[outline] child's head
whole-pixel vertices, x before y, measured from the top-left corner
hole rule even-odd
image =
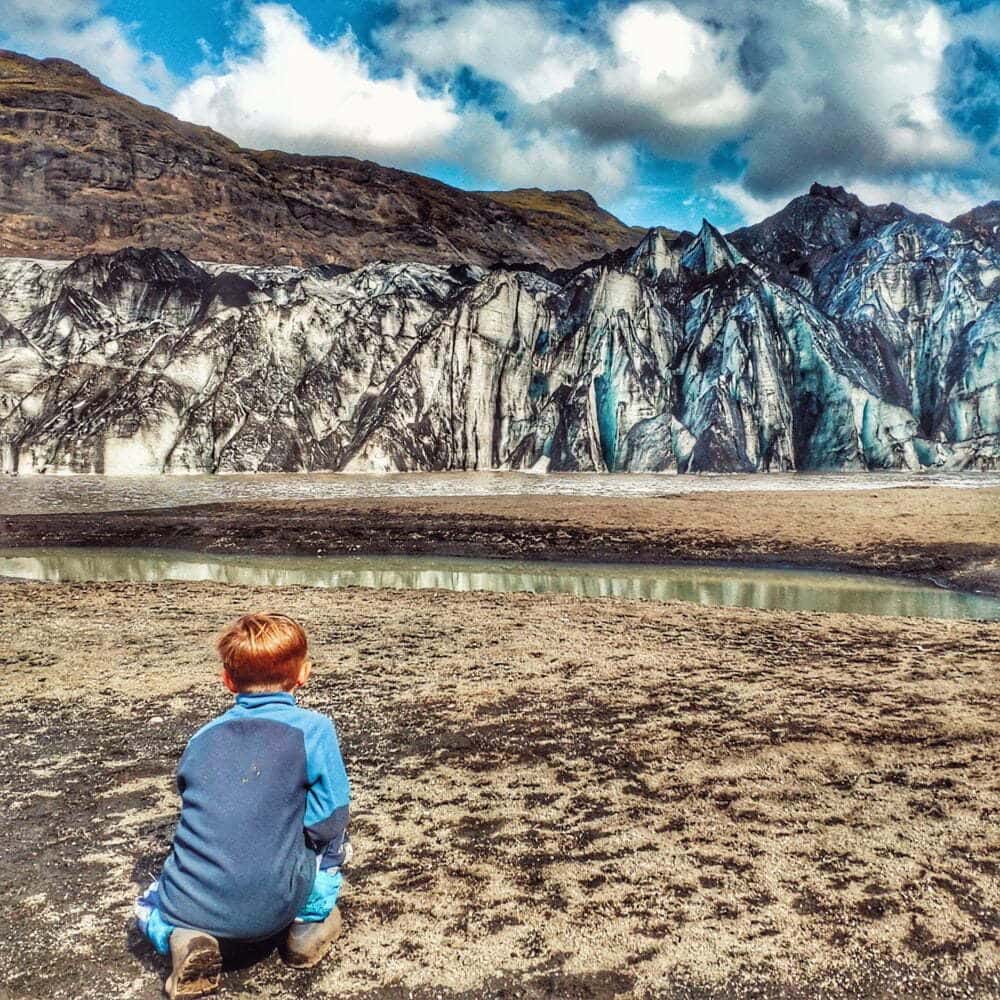
[[[286,615],[273,613],[246,614],[233,622],[217,640],[216,647],[223,665],[223,681],[232,692],[291,691],[305,683],[308,678],[310,667],[306,634],[298,623]]]

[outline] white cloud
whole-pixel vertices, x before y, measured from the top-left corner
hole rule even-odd
[[[945,49],[951,40],[951,31],[939,7],[927,6],[919,16],[904,10],[891,19],[870,15],[868,30],[877,40],[876,44],[884,50],[890,46],[890,59],[882,58],[883,67],[878,76],[890,113],[898,112],[889,127],[888,140],[892,155],[905,163],[958,163],[971,152],[969,144],[954,132],[943,116],[934,94],[941,82]]]
[[[599,144],[641,138],[663,147],[696,143],[702,147],[746,119],[752,98],[741,82],[735,53],[739,38],[688,16],[667,0],[643,0],[616,12],[593,13],[586,32],[550,8],[517,0],[475,0],[452,6],[442,14],[438,4],[419,5],[378,36],[387,49],[406,58],[426,72],[454,72],[466,65],[485,78],[503,84],[540,126],[577,129]]]
[[[948,23],[937,5],[917,0],[893,9],[877,0],[855,0],[848,15],[832,12],[803,18],[783,7],[773,7],[768,20],[751,27],[754,40],[780,53],[767,69],[741,151],[749,162],[744,184],[760,198],[787,192],[834,173],[876,177],[917,172],[962,164],[972,155],[971,146],[957,134],[941,113],[935,95],[944,73],[944,51],[952,37]]]
[[[582,26],[555,12],[555,6],[516,0],[484,0],[448,5],[410,0],[400,20],[380,36],[388,50],[427,71],[445,73],[466,66],[507,88],[526,127],[554,134],[567,129],[589,139],[598,151],[610,145],[640,144],[668,158],[700,160],[721,141],[732,141],[748,164],[745,176],[730,192],[748,214],[775,205],[815,180],[839,175],[878,178],[939,170],[969,164],[975,151],[942,114],[936,94],[945,74],[945,51],[958,29],[973,23],[966,14],[952,19],[932,0],[805,0],[767,5],[741,0],[721,6],[709,0],[634,0],[622,7],[600,6]]]
[[[751,194],[738,182],[717,183],[712,187],[713,192],[728,202],[742,215],[744,222],[748,223],[754,223],[771,215],[782,209],[789,199],[783,196],[771,198],[758,198]]]
[[[444,17],[426,10],[413,21],[404,18],[384,29],[379,36],[383,45],[427,72],[452,71],[463,66],[472,67],[479,75],[506,85],[523,103],[534,104],[568,88],[581,72],[598,64],[601,55],[579,32],[573,33],[541,12],[536,5],[524,2],[498,2],[494,0],[474,0],[454,8]]]
[[[60,57],[80,64],[100,77],[105,84],[148,103],[163,102],[174,90],[174,81],[160,57],[142,50],[133,39],[128,28],[115,18],[104,14],[97,0],[4,0],[0,7],[0,39],[14,49],[38,57]]]
[[[523,123],[502,126],[490,114],[470,109],[463,116],[462,127],[454,136],[453,154],[465,167],[491,187],[583,188],[599,199],[613,197],[633,181],[634,173],[634,155],[630,147],[624,143],[610,144],[597,148],[570,129],[539,129]]]
[[[254,29],[243,52],[226,54],[220,67],[206,71],[178,94],[170,109],[179,117],[210,126],[252,148],[274,147],[303,153],[365,156],[393,165],[419,168],[429,160],[457,165],[474,184],[491,187],[538,185],[552,187],[585,187],[599,196],[617,191],[632,178],[632,150],[619,143],[596,149],[570,128],[550,125],[544,128],[517,115],[502,123],[492,114],[474,106],[460,108],[449,92],[430,93],[424,89],[413,67],[404,67],[393,76],[379,77],[351,34],[324,41],[311,36],[306,22],[287,5],[265,4],[251,8]]]
[[[927,214],[942,220],[947,221],[990,199],[992,190],[986,182],[978,181],[959,182],[944,175],[927,172],[906,178],[872,180],[864,177],[839,175],[826,177],[824,183],[840,185],[870,206],[896,202],[913,211]],[[740,212],[746,224],[755,223],[777,212],[786,205],[789,197],[757,198],[737,182],[727,182],[714,185],[712,190]]]
[[[411,70],[386,78],[377,77],[350,33],[329,41],[311,38],[307,23],[287,5],[265,4],[251,8],[257,42],[248,54],[227,53],[222,66],[199,77],[177,94],[170,110],[179,117],[212,127],[244,144],[258,148],[273,147],[300,152],[367,156],[407,163],[442,154],[445,142],[460,122],[452,97],[425,93]]]
[[[740,81],[735,58],[738,40],[726,32],[712,29],[666,2],[643,2],[629,5],[610,22],[609,32],[613,48],[612,64],[600,77],[602,87],[608,95],[626,104],[644,104],[653,109],[665,125],[710,129],[737,126],[745,120],[752,106],[751,96]]]
[[[942,220],[947,221],[995,197],[995,189],[985,182],[972,181],[963,183],[941,175],[924,174],[909,179],[873,181],[862,178],[855,179],[849,188],[868,204],[899,203],[913,211],[925,213]]]
[[[967,14],[926,0],[796,0],[775,5],[746,0],[635,0],[597,5],[585,19],[566,13],[567,5],[537,0],[396,0],[396,19],[375,35],[378,52],[367,52],[350,33],[321,39],[289,5],[251,2],[228,50],[179,91],[160,58],[142,50],[129,26],[104,13],[105,0],[0,0],[0,40],[38,56],[58,55],[79,62],[118,89],[220,130],[246,145],[304,152],[367,156],[394,165],[426,170],[429,164],[454,166],[475,186],[585,187],[602,200],[631,205],[640,197],[638,158],[654,154],[704,163],[722,141],[747,165],[741,178],[718,184],[703,200],[723,199],[751,220],[770,214],[814,180],[842,184],[870,201],[894,200],[946,218],[992,196],[987,184],[952,178],[995,170],[947,120],[937,96],[947,73],[947,45],[970,34],[997,42],[1000,30],[989,6]],[[463,103],[453,76],[464,66],[503,86],[497,101]]]

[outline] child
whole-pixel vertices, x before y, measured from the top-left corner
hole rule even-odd
[[[298,707],[292,692],[306,683],[311,669],[304,630],[293,619],[277,613],[241,616],[217,641],[224,685],[237,696],[235,706],[200,729],[189,741],[176,771],[182,807],[171,850],[159,878],[137,903],[138,924],[161,954],[171,954],[172,970],[164,989],[170,998],[200,997],[217,990],[221,974],[219,940],[260,941],[287,929],[281,948],[286,963],[307,968],[321,960],[342,931],[336,901],[341,882],[340,868],[348,859],[350,847],[347,837],[349,787],[333,724],[327,717]]]

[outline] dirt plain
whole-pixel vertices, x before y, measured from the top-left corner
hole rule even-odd
[[[224,996],[284,1000],[333,995],[370,1000],[497,998],[1000,998],[1000,667],[1000,624],[794,613],[514,594],[244,588],[205,584],[52,584],[0,582],[0,794],[0,998],[151,998],[158,995],[164,966],[129,924],[131,903],[167,854],[178,805],[171,775],[188,736],[229,703],[212,664],[211,639],[228,619],[249,608],[281,609],[302,619],[312,637],[316,672],[300,700],[336,719],[354,790],[353,832],[357,854],[342,903],[347,929],[332,958],[309,974],[288,971],[268,948],[230,954]],[[253,507],[243,512],[200,509],[135,515],[145,527],[160,521],[161,541],[185,524],[191,548],[272,550],[294,538],[315,548],[395,541],[424,524],[413,545],[526,543],[543,556],[581,535],[646,559],[635,538],[693,553],[700,537],[718,559],[754,551],[796,562],[814,543],[830,563],[913,573],[957,572],[996,560],[1000,541],[996,491],[895,490],[874,496],[744,498],[742,505],[714,496],[688,516],[666,501],[528,503],[528,498],[481,501],[426,501]],[[121,545],[125,515],[114,515],[104,528]]]
[[[1000,488],[961,489],[931,486],[861,491],[712,492],[623,499],[553,496],[388,498],[222,503],[149,510],[72,514],[0,515],[0,546],[120,545],[266,554],[425,554],[532,559],[641,562],[714,561],[832,567],[913,576],[964,589],[1000,594]]]

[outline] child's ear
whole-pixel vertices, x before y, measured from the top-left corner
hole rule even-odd
[[[238,693],[238,688],[228,670],[224,667],[221,673],[221,678],[225,686],[230,692],[235,694]]]
[[[312,663],[307,659],[302,663],[297,680],[297,686],[301,687],[306,684],[310,675]]]

